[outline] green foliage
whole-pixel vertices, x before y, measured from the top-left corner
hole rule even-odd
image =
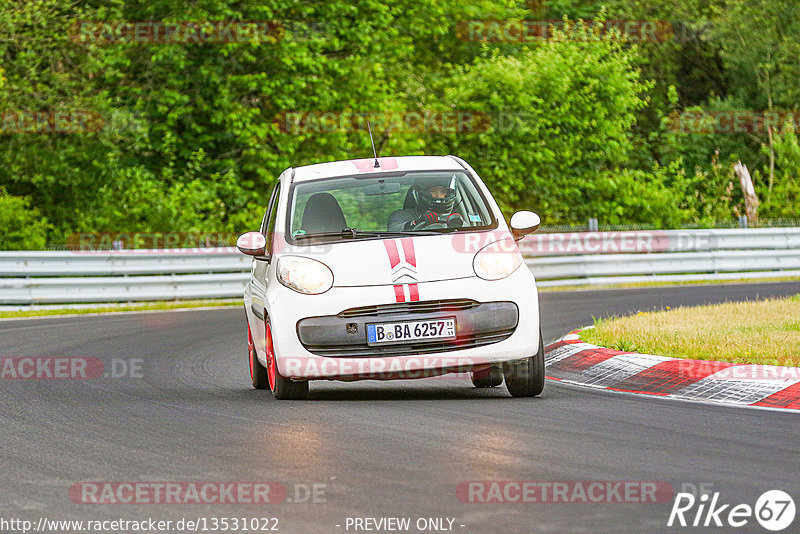
[[[31,208],[29,199],[21,197],[10,196],[0,187],[0,226],[3,230],[3,234],[0,240],[0,250],[34,250],[43,248],[46,242],[47,222],[36,209]]]
[[[486,112],[494,119],[492,130],[486,133],[442,137],[438,140],[443,151],[459,154],[472,164],[487,182],[505,212],[526,206],[544,213],[547,223],[571,223],[585,220],[587,213],[597,212],[622,181],[628,183],[622,189],[630,189],[634,174],[617,171],[627,161],[632,148],[629,131],[635,120],[635,113],[645,105],[643,94],[650,85],[640,80],[635,65],[635,50],[625,47],[614,35],[602,35],[593,28],[579,24],[557,33],[556,38],[513,56],[495,54],[458,68],[448,81],[444,99],[453,109]],[[648,181],[646,173],[638,173],[635,178]]]
[[[800,52],[800,12],[794,0],[726,0],[715,4],[713,11],[714,15],[713,38],[720,44],[721,50],[720,54],[731,77],[736,79],[736,85],[731,88],[731,94],[739,97],[760,109],[767,109],[772,105],[790,109],[797,105],[800,98],[800,87],[797,82],[800,77],[800,64],[797,57]]]
[[[776,156],[777,179],[772,191],[768,191],[764,180],[759,180],[759,194],[764,201],[760,208],[760,215],[766,218],[789,219],[797,219],[800,214],[800,143],[793,124],[788,120],[782,133],[777,133],[774,137],[774,148]]]
[[[641,170],[624,168],[611,170],[600,175],[594,180],[585,184],[582,197],[578,201],[573,211],[579,221],[585,221],[594,216],[606,224],[616,225],[631,224],[648,224],[661,228],[671,228],[691,220],[692,211],[684,205],[675,202],[676,195],[687,182],[683,170],[677,162],[667,167],[655,167],[649,170]]]
[[[73,232],[243,231],[257,226],[274,178],[287,167],[371,155],[364,131],[294,132],[279,127],[283,113],[295,111],[473,111],[488,114],[495,121],[488,132],[468,134],[421,134],[375,131],[382,155],[454,153],[468,160],[486,180],[506,213],[523,207],[540,211],[546,224],[581,223],[595,216],[604,224],[646,223],[661,226],[729,220],[742,208],[741,194],[730,168],[739,159],[750,168],[761,203],[761,218],[800,216],[800,157],[794,130],[775,131],[771,142],[765,132],[689,133],[672,131],[666,121],[671,114],[689,110],[709,111],[795,109],[800,101],[800,13],[792,0],[562,0],[521,2],[513,0],[332,0],[324,2],[211,0],[189,3],[172,0],[31,0],[0,3],[0,112],[94,113],[103,120],[101,130],[69,134],[0,132],[0,177],[5,213],[16,213],[1,230],[6,244],[27,211],[30,240],[15,246],[42,247],[41,231],[49,243],[61,243]],[[75,25],[80,21],[277,21],[278,29],[256,41],[222,43],[102,43],[75,37]],[[553,39],[518,42],[470,42],[458,30],[469,20],[563,19],[668,21],[676,34],[658,42],[630,42],[582,24],[570,25]],[[769,187],[770,160],[774,160],[773,187]]]

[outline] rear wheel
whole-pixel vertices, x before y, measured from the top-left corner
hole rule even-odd
[[[272,340],[270,323],[266,323],[266,342],[267,364],[268,381],[270,389],[276,399],[301,400],[306,398],[308,393],[309,387],[308,381],[303,381],[295,382],[283,377],[278,370]]]
[[[515,362],[504,364],[504,369],[503,373],[508,391],[514,397],[530,397],[539,395],[543,391],[544,385],[544,352],[543,341],[540,327],[539,336],[539,346],[538,351],[534,356]]]
[[[257,360],[256,351],[251,332],[248,323],[248,347],[250,372],[252,384],[255,389],[266,389],[268,386],[268,376],[267,369]]]
[[[474,386],[478,388],[486,388],[495,387],[501,385],[503,381],[503,374],[500,366],[492,366],[487,369],[476,371],[471,373],[471,379]]]

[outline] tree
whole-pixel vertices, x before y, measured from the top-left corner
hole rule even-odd
[[[776,109],[792,109],[800,98],[800,88],[797,81],[800,76],[800,65],[797,60],[800,47],[797,37],[800,33],[800,16],[796,3],[791,0],[728,0],[717,5],[714,29],[715,36],[722,46],[722,56],[732,77],[738,81],[733,95],[751,103],[754,111],[766,111],[771,113]],[[767,124],[765,128],[767,151],[769,156],[768,191],[773,189],[775,169],[774,125]]]
[[[632,148],[630,130],[636,119],[636,112],[643,108],[649,84],[640,80],[636,65],[636,52],[613,34],[604,34],[597,28],[578,24],[533,48],[524,50],[513,56],[496,54],[455,69],[455,74],[448,80],[445,101],[454,109],[487,113],[496,121],[489,132],[439,138],[443,150],[461,155],[473,164],[487,182],[505,211],[526,207],[541,210],[549,224],[582,222],[603,210],[606,202],[621,203],[622,197],[609,198],[602,186],[620,187],[620,195],[644,188],[653,188],[652,201],[663,194],[664,180],[654,180],[652,173],[628,173],[618,170],[628,162]],[[636,210],[621,210],[616,220],[632,215],[639,221]],[[638,181],[644,182],[642,187],[633,186]],[[658,216],[664,222],[671,217]]]

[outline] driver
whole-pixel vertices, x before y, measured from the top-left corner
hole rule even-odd
[[[451,187],[451,179],[447,177],[438,177],[436,178],[418,178],[412,186],[411,194],[415,204],[411,209],[403,209],[395,211],[390,215],[387,226],[389,231],[406,231],[423,228],[439,222],[449,228],[458,228],[463,226],[463,220],[458,213],[453,212],[456,198],[455,189]]]

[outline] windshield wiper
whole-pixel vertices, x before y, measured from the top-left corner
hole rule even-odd
[[[409,231],[363,231],[356,228],[346,228],[342,230],[342,237],[369,237],[392,236],[403,236],[426,235],[432,235],[440,233],[433,230]]]
[[[390,236],[401,236],[436,235],[441,233],[433,230],[427,231],[366,231],[351,227],[347,227],[337,232],[327,232],[298,235],[294,239],[305,239],[318,238],[339,237],[345,239],[351,239]]]

